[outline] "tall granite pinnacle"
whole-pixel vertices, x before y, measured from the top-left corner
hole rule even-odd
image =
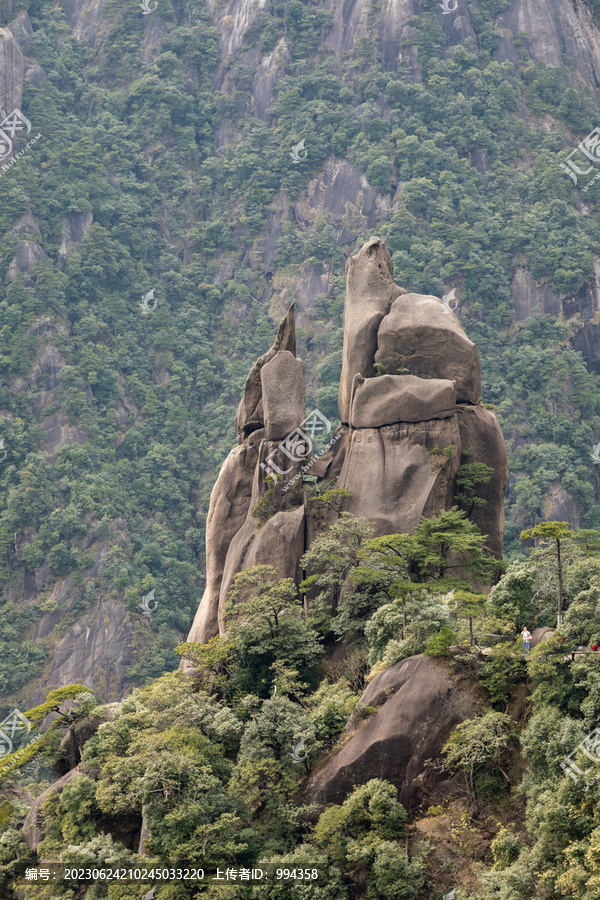
[[[504,441],[495,415],[482,407],[478,349],[467,337],[456,315],[437,297],[409,293],[394,283],[391,257],[383,241],[374,236],[347,262],[343,359],[339,393],[340,427],[330,450],[313,464],[309,472],[351,492],[343,508],[373,524],[376,535],[412,532],[422,516],[433,516],[453,505],[460,462],[485,462],[495,473],[478,491],[486,504],[474,508],[471,518],[488,537],[489,550],[501,557],[508,466]],[[257,564],[276,564],[281,576],[301,581],[300,558],[310,544],[315,524],[308,520],[303,494],[302,467],[304,459],[295,460],[283,451],[280,443],[304,421],[305,382],[303,361],[296,357],[293,305],[280,324],[274,346],[257,361],[249,375],[236,417],[237,443],[223,464],[211,496],[207,525],[207,586],[187,640],[203,643],[224,630],[222,613],[235,573]],[[262,525],[252,512],[268,491],[272,491],[271,516]],[[286,474],[272,483],[267,474],[274,469]]]

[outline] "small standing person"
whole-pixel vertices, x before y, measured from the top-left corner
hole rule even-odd
[[[530,641],[532,640],[532,636],[527,627],[528,626],[524,626],[523,630],[521,633],[524,648],[525,652],[530,650]]]

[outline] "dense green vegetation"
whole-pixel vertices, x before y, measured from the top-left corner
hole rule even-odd
[[[487,597],[475,594],[463,578],[482,572],[477,533],[458,510],[422,522],[414,534],[368,540],[364,522],[345,513],[319,537],[320,580],[305,586],[314,594],[307,608],[293,584],[270,566],[255,566],[236,576],[226,617],[228,633],[207,645],[183,644],[178,651],[199,666],[194,677],[172,672],[128,696],[115,711],[102,706],[78,684],[51,693],[45,702],[25,714],[36,725],[51,711],[58,713],[50,728],[24,753],[17,748],[0,773],[4,820],[0,825],[0,885],[3,895],[20,884],[26,898],[43,896],[23,879],[26,868],[46,859],[81,868],[202,867],[210,872],[261,866],[319,869],[320,884],[252,885],[193,885],[180,880],[156,888],[157,898],[217,897],[300,900],[310,892],[319,898],[393,900],[436,898],[450,879],[461,887],[458,900],[524,900],[568,896],[591,900],[595,897],[598,786],[588,760],[597,758],[595,738],[586,745],[594,756],[575,755],[582,776],[574,783],[560,767],[597,721],[600,629],[600,532],[571,532],[556,522],[525,562],[515,562]],[[382,778],[366,776],[343,801],[325,806],[306,790],[306,780],[335,749],[347,721],[354,728],[378,711],[359,702],[364,685],[391,664],[422,650],[480,696],[479,714],[458,724],[443,747],[437,770],[462,779],[438,806],[407,811],[397,798],[397,788]],[[27,849],[20,832],[28,807],[49,783],[51,763],[69,758],[69,748],[57,744],[64,732],[81,770],[62,790],[50,793],[40,808],[42,840],[35,853]],[[437,819],[458,830],[460,859],[440,868],[437,847],[418,826]],[[565,605],[564,625],[527,655],[519,645],[521,623],[555,622],[558,590]],[[85,896],[139,898],[151,885],[104,884],[97,880]],[[336,666],[334,641],[368,600],[372,611],[344,635],[348,650]],[[332,593],[343,558],[351,589]],[[137,853],[142,816],[150,832],[145,844],[151,860]],[[560,582],[551,548],[561,532],[562,565]],[[52,897],[74,897],[71,885],[54,884]],[[481,844],[474,867],[467,836]],[[453,575],[444,561],[458,561],[461,570]]]

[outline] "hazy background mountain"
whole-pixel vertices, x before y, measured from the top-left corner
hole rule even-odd
[[[45,689],[81,680],[107,701],[179,664],[172,649],[187,633],[203,589],[204,525],[210,492],[220,465],[235,439],[234,414],[249,367],[272,343],[276,324],[291,301],[296,300],[299,347],[307,371],[308,402],[337,422],[345,261],[371,234],[381,234],[393,255],[396,282],[411,290],[439,295],[457,288],[460,322],[481,353],[484,401],[494,405],[510,452],[506,553],[519,555],[518,531],[545,517],[588,527],[598,526],[600,479],[589,455],[600,436],[600,183],[582,193],[558,164],[600,121],[600,3],[580,0],[449,2],[447,14],[435,0],[308,2],[158,0],[155,11],[145,16],[137,0],[0,0],[0,104],[4,114],[20,108],[41,138],[0,177],[0,436],[7,454],[0,466],[0,703],[39,700]],[[152,589],[157,607],[149,618],[138,605]],[[157,306],[145,315],[139,303],[152,290]]]

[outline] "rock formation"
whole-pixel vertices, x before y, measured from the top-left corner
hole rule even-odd
[[[463,720],[480,715],[480,703],[472,685],[456,685],[447,661],[417,655],[390,666],[372,680],[359,701],[359,709],[376,708],[376,712],[361,721],[359,716],[353,717],[340,738],[342,746],[310,780],[306,788],[307,795],[327,803],[340,803],[357,786],[375,777],[384,777],[399,789],[398,799],[409,809],[424,800],[425,792],[429,801],[438,800],[453,790],[447,774],[425,765],[426,761],[438,757],[441,748],[455,727]]]
[[[454,313],[438,298],[409,293],[394,283],[391,257],[383,241],[374,236],[347,262],[343,362],[339,393],[340,425],[326,453],[317,458],[313,453],[314,432],[331,426],[316,410],[305,419],[304,366],[296,356],[293,304],[280,324],[274,346],[256,362],[248,377],[236,418],[237,444],[224,463],[212,493],[207,523],[207,586],[187,640],[204,643],[224,631],[223,610],[235,574],[255,564],[276,564],[281,576],[301,580],[300,558],[310,544],[311,526],[307,518],[303,482],[326,479],[351,492],[343,508],[372,523],[377,534],[412,532],[423,516],[433,516],[453,505],[459,464],[479,461],[493,468],[493,476],[479,491],[486,504],[473,509],[472,518],[487,536],[490,552],[501,557],[504,518],[503,500],[508,476],[507,458],[502,434],[494,415],[481,406],[479,355]]]

